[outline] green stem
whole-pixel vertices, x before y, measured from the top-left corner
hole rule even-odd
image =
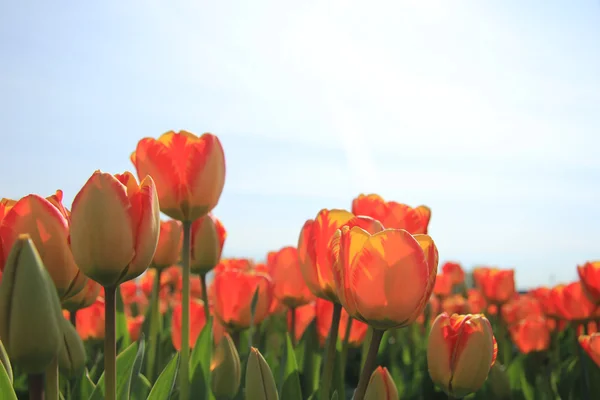
[[[77,310],[75,310],[70,312],[70,321],[75,328],[76,328],[76,320]]]
[[[207,289],[206,280],[206,273],[201,273],[200,276],[201,285],[202,293],[202,298],[204,307],[205,319],[207,324],[210,318],[210,310],[209,306]]]
[[[105,392],[105,400],[116,400],[116,293],[117,287],[105,287],[105,333],[104,346],[105,368],[104,372]]]
[[[191,229],[192,221],[184,221],[183,224],[182,264],[182,314],[182,331],[181,336],[182,338],[180,368],[180,389],[179,398],[182,400],[189,400],[190,396],[189,362],[190,352],[189,338],[190,332],[190,316],[189,312],[190,300],[190,254],[191,248],[190,244],[191,238]]]
[[[365,363],[359,379],[358,385],[354,394],[353,400],[363,400],[365,395],[370,378],[376,366],[377,356],[382,338],[385,331],[374,328]]]
[[[146,366],[146,377],[152,382],[154,382],[156,369],[155,366],[157,357],[158,345],[159,340],[157,340],[159,329],[160,331],[161,317],[159,307],[160,286],[160,282],[162,271],[162,269],[155,269],[156,273],[154,278],[151,296],[150,323],[148,345],[148,356]]]
[[[324,363],[321,380],[320,397],[321,400],[330,400],[330,390],[333,376],[335,361],[336,349],[338,334],[340,320],[342,308],[340,304],[336,303],[333,303],[333,312],[331,325],[327,341]]]
[[[348,350],[349,344],[349,339],[351,331],[352,324],[353,322],[353,318],[349,317],[347,321],[345,332],[343,339],[341,355],[341,357],[340,355],[341,361],[340,365],[341,365],[343,369],[345,366]]]
[[[241,331],[236,329],[230,333],[230,335],[235,346],[239,353],[241,351],[240,346],[240,341]]]
[[[45,391],[47,400],[59,400],[59,375],[58,358],[56,358],[50,365],[46,370],[45,387]]]
[[[44,393],[44,374],[28,374],[28,378],[29,400],[45,400]]]
[[[590,400],[590,388],[589,375],[587,365],[587,360],[583,350],[578,340],[577,332],[577,328],[575,325],[575,336],[574,334],[575,341],[575,345],[577,348],[581,369],[581,373],[583,376],[582,382],[583,396],[584,400]]]
[[[296,327],[296,308],[294,307],[290,307],[291,316],[290,327],[289,332],[290,330],[290,336],[291,342],[294,347],[296,346],[296,339],[295,335]]]

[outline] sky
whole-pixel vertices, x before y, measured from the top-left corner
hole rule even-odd
[[[352,199],[361,193],[371,193],[414,206],[425,204],[433,209],[429,232],[436,243],[442,260],[460,261],[467,270],[478,264],[515,269],[519,289],[576,280],[576,265],[600,256],[600,0],[414,1],[203,1],[107,0],[100,2],[1,2],[0,14],[0,197],[19,198],[30,193],[48,195],[62,188],[67,206],[95,169],[116,173],[133,169],[128,157],[141,137],[157,137],[168,130],[215,133],[222,141],[227,161],[226,185],[215,213],[229,231],[223,256],[263,259],[268,251],[296,244],[301,226],[323,208],[350,208]]]

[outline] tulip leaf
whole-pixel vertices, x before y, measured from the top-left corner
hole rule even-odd
[[[74,398],[81,399],[89,399],[96,386],[90,377],[89,371],[86,368],[71,390],[71,394],[72,394]]]
[[[335,392],[334,390],[333,396],[332,394],[331,400],[338,400],[339,396],[338,395],[337,389]]]
[[[118,343],[117,351],[118,351],[129,346],[131,342],[129,334],[126,316],[125,312],[125,308],[121,294],[120,287],[117,287],[116,294],[116,314],[115,319],[116,325],[116,339]]]
[[[132,383],[133,387],[135,387],[135,390],[132,390],[130,400],[147,400],[149,394],[152,388],[152,385],[147,377],[140,373],[134,380],[135,383]]]
[[[513,359],[507,370],[507,372],[511,388],[513,391],[520,392],[525,400],[535,400],[535,388],[528,382],[525,366],[525,356],[521,354]]]
[[[194,346],[190,358],[190,367],[191,393],[205,393],[205,399],[214,399],[210,384],[210,367],[213,343],[212,336],[212,319],[209,319],[199,335]]]
[[[13,388],[12,382],[11,382],[8,374],[2,363],[0,363],[0,398],[4,400],[4,399],[9,400],[17,400],[16,394]]]
[[[142,367],[145,349],[145,341],[144,335],[142,332],[138,341],[138,348],[135,360],[133,365],[131,369],[130,378],[123,387],[122,390],[126,390],[129,394],[127,398],[131,397],[131,393],[139,392],[140,388],[136,386],[140,381],[138,379]],[[116,388],[119,390],[119,387]]]
[[[282,366],[283,372],[283,381],[280,390],[280,399],[302,400],[302,393],[300,383],[299,370],[296,361],[295,352],[289,334],[286,333],[286,346],[284,352],[284,361]]]
[[[165,368],[160,374],[156,382],[152,388],[148,397],[147,400],[169,400],[171,396],[176,383],[177,376],[179,368],[180,355],[177,352],[171,359]]]
[[[138,355],[138,342],[134,342],[116,357],[117,379],[116,385],[117,387],[117,399],[127,399],[128,395],[128,390],[124,392],[122,390],[123,386],[129,388],[131,377],[131,371]],[[103,400],[105,391],[104,382],[104,372],[103,372],[89,399],[92,400]]]

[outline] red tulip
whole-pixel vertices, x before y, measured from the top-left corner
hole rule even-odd
[[[414,208],[407,205],[392,201],[386,202],[381,196],[374,194],[365,195],[361,194],[352,201],[352,212],[356,215],[363,215],[371,217],[381,222],[385,228],[403,229],[412,234],[427,234],[428,225],[431,217],[431,210],[425,206],[421,206]]]

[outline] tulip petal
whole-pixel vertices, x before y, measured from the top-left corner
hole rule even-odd
[[[320,291],[319,277],[317,272],[317,268],[316,264],[310,256],[308,252],[309,244],[313,237],[312,232],[314,221],[312,220],[307,220],[303,226],[298,239],[298,254],[300,265],[300,270],[306,284],[309,289],[313,294],[318,295]]]

